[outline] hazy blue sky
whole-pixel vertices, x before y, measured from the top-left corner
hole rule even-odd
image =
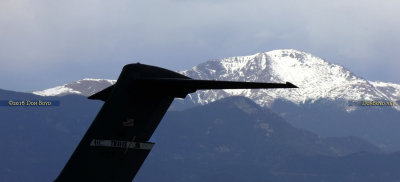
[[[390,0],[383,1],[375,0],[328,0],[276,0],[272,1],[264,0],[221,1],[199,0],[177,0],[163,1],[147,0],[143,1],[125,0],[103,1],[97,0],[0,0],[0,88],[21,91],[39,90],[87,77],[116,79],[124,64],[138,62],[160,66],[175,70],[185,70],[210,59],[246,55],[283,48],[291,48],[308,52],[334,63],[341,64],[359,76],[372,80],[380,80],[400,83],[400,62],[398,56],[400,49],[400,1]]]

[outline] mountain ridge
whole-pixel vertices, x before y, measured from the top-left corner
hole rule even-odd
[[[366,179],[364,171],[375,169],[372,174],[377,177],[385,177],[393,181],[398,175],[399,155],[382,153],[380,149],[368,142],[353,137],[325,138],[304,130],[295,128],[288,123],[284,119],[267,108],[259,106],[249,99],[239,96],[226,98],[213,103],[180,111],[167,112],[151,140],[157,143],[149,155],[137,176],[137,181],[207,181],[219,179],[219,181],[262,181],[266,179],[277,179],[271,181],[336,181],[331,176],[337,176],[348,181],[366,181],[353,179],[354,175],[346,170],[336,170],[345,167],[349,169],[362,169],[356,173],[362,179]],[[22,93],[4,90],[0,90],[0,99],[45,99],[49,98],[60,100],[60,106],[54,107],[0,107],[4,122],[0,122],[0,134],[1,142],[5,147],[0,158],[0,181],[50,181],[55,179],[70,156],[104,102],[89,100],[82,96],[74,94],[56,97],[43,97],[28,93]],[[303,176],[303,180],[290,174],[319,174],[323,177],[316,179],[312,176]],[[376,161],[391,165],[375,167]],[[364,165],[364,161],[372,163],[371,167]]]
[[[116,80],[106,79],[84,78],[84,79],[69,83],[59,86],[54,87],[39,91],[35,91],[31,93],[42,96],[62,96],[70,94],[74,94],[86,96],[89,96],[111,85],[115,84]]]
[[[307,101],[313,102],[320,99],[331,99],[329,100],[344,99],[350,101],[357,101],[360,105],[362,100],[369,100],[398,102],[400,99],[400,84],[378,81],[369,81],[361,77],[357,76],[347,69],[340,65],[334,64],[308,53],[291,49],[284,49],[265,52],[263,52],[247,56],[241,56],[218,59],[211,60],[200,64],[188,70],[179,72],[194,79],[227,80],[271,82],[284,82],[288,81],[300,87],[299,89],[280,89],[258,90],[215,90],[201,91],[188,95],[185,102],[191,102],[195,104],[206,104],[228,96],[235,96],[237,95],[249,97],[257,103],[263,106],[269,106],[277,99],[285,99],[297,104],[305,103]],[[113,84],[117,80],[101,79],[92,79],[86,78],[79,81],[32,93],[43,96],[50,96],[72,94],[76,94],[89,96]],[[350,112],[356,108],[349,106],[346,109]],[[400,110],[400,106],[397,106],[396,109]]]

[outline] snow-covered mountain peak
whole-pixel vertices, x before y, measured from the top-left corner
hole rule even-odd
[[[71,94],[76,94],[80,95],[89,96],[109,86],[114,84],[117,80],[103,79],[84,78],[84,79],[74,82],[55,87],[40,91],[36,91],[32,93],[43,96],[61,96]]]
[[[388,100],[399,99],[400,91],[397,84],[391,85],[386,84],[384,88],[393,87],[393,93],[389,94],[377,88],[378,83],[372,83],[360,77],[358,77],[342,66],[330,63],[320,58],[307,53],[291,49],[283,49],[260,53],[248,56],[233,57],[210,61],[201,64],[189,70],[180,72],[192,78],[203,79],[230,80],[273,82],[284,82],[288,81],[300,87],[299,89],[281,89],[259,90],[232,90],[214,91],[216,90],[198,92],[190,96],[193,102],[204,104],[231,95],[240,95],[250,97],[258,103],[262,105],[269,105],[276,99],[286,99],[296,103],[301,103],[307,101],[313,101],[324,98],[335,100],[336,99],[352,100],[353,101],[377,99],[384,100]]]
[[[291,49],[282,49],[250,55],[226,58],[208,61],[198,65],[189,70],[181,71],[181,73],[194,79],[215,80],[228,80],[270,82],[276,82],[283,83],[288,81],[298,86],[298,89],[291,89],[229,90],[219,90],[199,91],[189,95],[187,100],[196,104],[205,104],[229,96],[237,95],[249,97],[257,103],[264,106],[268,106],[273,103],[275,99],[284,99],[299,104],[308,101],[314,102],[319,99],[328,99],[333,100],[340,99],[352,101],[371,100],[381,101],[385,100],[396,101],[400,100],[400,85],[395,83],[375,82],[371,82],[355,75],[341,65],[334,64],[308,53]],[[86,78],[75,82],[52,88],[41,91],[34,92],[34,94],[46,96],[77,94],[89,96],[115,83],[115,80]]]

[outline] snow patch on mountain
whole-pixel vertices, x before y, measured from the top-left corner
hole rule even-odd
[[[115,84],[116,80],[102,79],[84,78],[84,79],[74,82],[55,87],[40,91],[36,91],[32,93],[37,95],[44,96],[61,96],[71,94],[76,94],[85,96],[89,96],[110,86],[114,84]]]
[[[38,95],[43,96],[59,96],[71,94],[76,94],[81,95],[82,93],[78,91],[74,90],[70,88],[66,87],[63,85],[64,86],[59,86],[52,88],[41,91],[36,91],[32,93]]]
[[[370,81],[371,84],[375,86],[374,87],[384,94],[389,96],[391,98],[395,98],[400,99],[400,85],[398,84],[385,82],[377,81]]]

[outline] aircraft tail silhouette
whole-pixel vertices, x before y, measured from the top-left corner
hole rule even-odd
[[[89,97],[89,99],[94,99],[101,100],[105,102],[98,114],[64,168],[58,177],[55,181],[132,181],[142,164],[153,147],[154,143],[149,142],[150,138],[172,102],[174,98],[183,98],[188,94],[197,90],[212,89],[244,89],[267,88],[297,88],[296,86],[288,82],[284,84],[278,83],[257,83],[209,80],[195,80],[175,72],[158,67],[141,64],[129,64],[124,67],[116,83],[109,87]]]

